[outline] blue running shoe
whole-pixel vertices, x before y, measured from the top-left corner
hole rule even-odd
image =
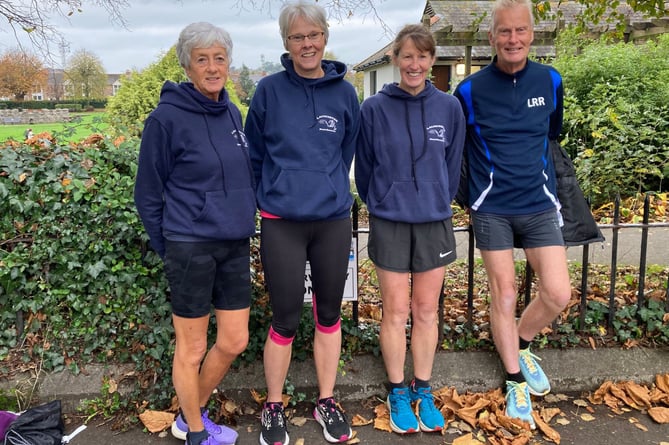
[[[444,427],[444,417],[434,404],[434,399],[431,391],[431,387],[422,387],[416,388],[413,383],[410,387],[410,396],[412,401],[417,401],[418,414],[417,418],[421,430],[425,432],[441,431]]]
[[[529,392],[534,395],[541,396],[550,393],[550,384],[545,374],[537,361],[541,359],[530,352],[529,348],[519,350],[519,363],[521,372],[527,383],[529,388]]]
[[[408,388],[394,388],[389,394],[387,400],[387,404],[390,414],[390,424],[391,428],[394,432],[402,434],[411,433],[415,433],[419,431],[419,427],[417,419],[411,407],[411,401]]]
[[[235,443],[238,437],[238,433],[235,430],[223,425],[219,425],[210,420],[208,416],[208,410],[201,410],[201,418],[205,429],[218,444],[225,445],[230,445]],[[176,439],[186,440],[189,429],[187,424],[181,412],[180,413],[172,424],[171,429],[172,434]]]
[[[509,417],[519,419],[530,424],[531,429],[535,429],[536,427],[532,414],[531,398],[526,382],[519,383],[512,381],[506,381],[506,415]]]

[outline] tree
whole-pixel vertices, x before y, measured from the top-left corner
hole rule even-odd
[[[260,57],[261,62],[260,69],[266,73],[267,75],[281,71],[284,69],[280,61],[268,61],[262,53]]]
[[[65,76],[69,84],[69,93],[75,98],[83,98],[88,99],[101,98],[105,97],[105,88],[107,84],[107,77],[101,61],[96,55],[85,50],[78,50],[71,58],[68,66],[65,72]]]
[[[84,11],[84,5],[94,5],[103,7],[108,13],[112,22],[125,26],[122,12],[130,3],[126,0],[42,0],[38,1],[32,0],[0,0],[0,16],[5,18],[20,47],[19,34],[26,33],[30,40],[34,49],[40,52],[47,60],[52,61],[50,48],[53,42],[57,42],[62,39],[62,35],[50,22],[53,15],[70,16]]]
[[[38,57],[32,54],[23,52],[18,49],[13,49],[4,53],[0,59],[0,94],[13,96],[15,100],[22,101],[29,92],[39,90],[44,87],[47,79],[47,73],[42,63]]]
[[[626,2],[619,0],[574,0],[583,7],[580,14],[576,18],[577,30],[582,31],[586,30],[592,25],[597,25],[603,22],[614,25],[619,32],[623,32],[626,25],[626,18],[630,11],[641,13],[649,17],[663,17],[669,14],[668,5],[664,0],[629,0]],[[553,14],[551,4],[557,8],[563,1],[553,2],[549,0],[531,0],[535,3],[538,18],[546,18]]]
[[[240,72],[239,79],[239,86],[238,95],[240,99],[245,105],[249,105],[252,97],[255,91],[255,84],[250,77],[250,71],[247,66],[243,64]]]
[[[71,16],[76,13],[85,13],[85,5],[94,5],[103,7],[108,13],[112,22],[126,26],[122,11],[131,4],[128,0],[0,0],[0,17],[4,17],[19,43],[18,35],[22,32],[27,33],[35,50],[40,52],[49,62],[53,61],[50,49],[53,43],[62,39],[62,34],[49,23],[53,15]],[[386,0],[327,0],[320,3],[327,9],[331,19],[341,22],[352,16],[371,17],[391,36],[394,32],[387,26],[377,8]],[[583,23],[591,22],[596,23],[604,17],[623,23],[619,15],[610,16],[608,12],[620,6],[621,0],[574,0],[584,6],[580,18]],[[231,0],[223,2],[225,6],[232,5],[231,9],[239,12],[251,10],[271,15],[283,4],[285,0]],[[628,0],[632,10],[646,14],[652,17],[661,17],[667,15],[667,6],[664,0]],[[531,0],[536,4],[540,16],[549,15],[551,10],[551,0]]]

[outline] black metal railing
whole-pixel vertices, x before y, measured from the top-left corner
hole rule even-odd
[[[636,291],[638,308],[641,309],[645,303],[645,283],[646,279],[649,229],[664,228],[669,227],[669,222],[649,222],[651,195],[645,195],[642,223],[620,223],[620,216],[621,201],[618,197],[614,203],[612,224],[598,224],[599,229],[610,229],[612,233],[611,240],[611,248],[608,305],[608,327],[612,327],[616,311],[615,294],[618,265],[619,231],[625,229],[636,229],[641,228],[641,237],[639,249],[639,267],[638,286]],[[467,274],[467,327],[471,328],[473,324],[474,306],[474,283],[475,247],[473,230],[470,225],[465,227],[454,227],[455,232],[464,232],[468,233]],[[582,253],[579,311],[580,322],[579,326],[584,330],[587,312],[588,281],[590,265],[590,245],[580,246]],[[526,260],[523,291],[525,304],[529,304],[532,290],[533,272]],[[358,238],[360,234],[369,233],[369,228],[359,228],[359,207],[355,204],[353,210],[353,237]],[[445,293],[442,288],[440,299],[439,333],[443,333],[443,312]],[[669,313],[669,277],[665,294],[665,311]],[[353,302],[353,319],[358,323],[358,302]],[[669,267],[669,247],[668,245],[666,266]],[[569,249],[578,249],[578,245]]]

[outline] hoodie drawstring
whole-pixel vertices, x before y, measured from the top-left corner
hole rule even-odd
[[[208,139],[209,139],[211,146],[215,153],[219,162],[221,170],[222,184],[222,189],[227,196],[227,190],[225,184],[225,172],[223,160],[222,160],[211,134],[210,128],[206,114],[203,114],[204,119],[207,130]],[[233,123],[234,126],[234,120],[231,119]],[[236,129],[236,124],[235,127]]]
[[[417,156],[415,154],[415,148],[410,122],[408,105],[408,101],[404,101],[405,107],[405,121],[410,140],[411,162],[411,174],[416,190],[419,191],[419,187],[416,175],[416,163],[424,156],[427,151],[427,145],[428,139],[427,134],[424,135],[423,140],[423,145],[421,153]],[[423,132],[426,132],[425,106],[424,102],[424,98],[420,98],[421,112],[421,128]]]

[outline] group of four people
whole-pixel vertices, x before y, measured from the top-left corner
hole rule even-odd
[[[329,36],[326,13],[317,3],[286,3],[279,16],[280,33],[286,52],[280,59],[285,70],[260,80],[245,122],[225,91],[233,44],[227,31],[205,22],[189,24],[181,33],[175,49],[189,82],[165,82],[157,108],[147,118],[142,136],[135,190],[135,203],[154,249],[162,258],[169,286],[176,343],[171,377],[181,406],[171,432],[189,445],[234,444],[238,435],[233,429],[211,422],[206,409],[210,396],[247,343],[250,306],[249,238],[255,233],[255,214],[260,213],[260,253],[273,316],[263,351],[267,396],[262,408],[260,445],[289,444],[282,395],[303,304],[305,263],[310,262],[313,286],[314,360],[319,393],[313,413],[329,443],[349,440],[353,431],[334,395],[341,348],[341,307],[351,243],[351,196],[349,174],[355,154],[355,184],[370,213],[369,256],[376,268],[383,308],[379,342],[389,383],[388,404],[392,429],[399,433],[443,430],[445,420],[434,404],[430,383],[438,336],[438,303],[446,266],[456,258],[451,205],[459,191],[472,218],[476,240],[490,280],[492,336],[506,371],[507,415],[533,424],[530,394],[546,394],[551,386],[528,347],[533,337],[559,314],[571,297],[561,230],[554,172],[547,141],[558,138],[562,117],[562,83],[555,69],[527,60],[534,32],[531,0],[496,0],[489,37],[496,54],[491,65],[460,82],[453,96],[440,91],[427,79],[437,56],[434,38],[423,25],[407,25],[395,36],[391,58],[401,77],[359,105],[356,92],[345,79],[345,64],[322,59]],[[522,247],[540,282],[538,294],[517,322],[513,247]],[[405,378],[406,327],[411,316],[412,379]],[[215,344],[208,349],[207,334],[212,304],[217,324]]]

